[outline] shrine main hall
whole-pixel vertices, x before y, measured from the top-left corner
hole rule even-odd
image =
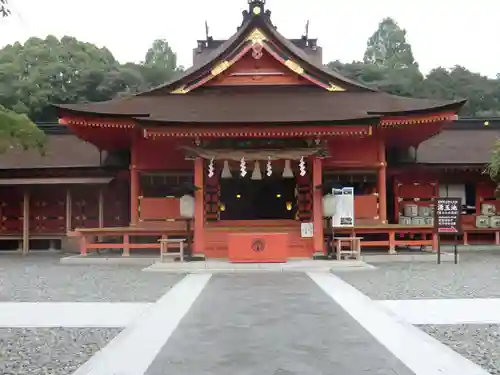
[[[493,184],[481,173],[484,163],[462,154],[453,160],[454,148],[464,140],[443,141],[467,121],[455,120],[465,100],[446,101],[410,98],[379,91],[324,67],[321,46],[307,35],[297,39],[288,39],[279,33],[263,0],[250,0],[235,34],[225,41],[209,37],[199,41],[193,52],[193,66],[173,80],[151,90],[129,97],[104,102],[56,105],[60,122],[50,131],[71,134],[73,145],[62,143],[52,150],[56,138],[49,137],[48,154],[74,148],[64,160],[54,161],[50,167],[16,170],[17,197],[0,195],[3,202],[0,235],[23,240],[23,251],[28,251],[30,241],[40,239],[61,240],[69,234],[80,239],[80,252],[84,254],[106,246],[122,251],[124,255],[159,248],[158,238],[186,239],[191,258],[226,258],[237,261],[281,261],[325,255],[331,246],[332,223],[324,208],[325,197],[335,188],[350,187],[354,189],[354,228],[336,228],[335,234],[360,236],[362,252],[372,249],[394,252],[409,247],[436,250],[437,238],[433,232],[431,216],[433,200],[451,190],[475,208],[464,216],[464,235],[442,240],[467,244],[474,241],[500,243],[496,227],[479,228],[476,221],[485,203],[496,208]],[[80,150],[88,158],[98,154],[98,166],[90,167],[70,162]],[[16,211],[23,220],[9,221]],[[479,140],[475,134],[468,142]],[[439,162],[431,160],[441,154]]]

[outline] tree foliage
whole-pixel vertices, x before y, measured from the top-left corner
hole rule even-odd
[[[11,147],[19,147],[25,149],[35,148],[43,152],[46,136],[25,114],[19,114],[5,108],[0,105],[0,153]]]
[[[144,91],[171,79],[183,69],[177,65],[176,55],[164,40],[155,41],[146,56],[144,63],[138,64],[132,63],[120,64],[107,48],[99,48],[92,44],[83,42],[71,37],[57,38],[49,35],[46,39],[30,38],[24,44],[18,43],[4,47],[0,52],[0,104],[14,111],[28,115],[33,121],[55,121],[55,114],[50,108],[50,103],[73,103],[102,101],[133,94]]]
[[[462,99],[467,98],[468,102],[462,111],[460,115],[473,116],[500,116],[500,75],[493,79],[472,72],[461,66],[456,66],[450,69],[439,67],[434,69],[425,76],[420,72],[419,66],[413,54],[411,46],[406,39],[406,31],[398,26],[395,20],[386,17],[379,25],[377,29],[367,42],[367,47],[362,61],[354,61],[350,63],[343,63],[339,61],[334,61],[327,64],[330,69],[336,70],[347,77],[355,79],[367,85],[386,92],[399,95],[443,100]]]

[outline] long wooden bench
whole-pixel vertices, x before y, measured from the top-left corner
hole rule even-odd
[[[149,243],[137,243],[131,242],[131,237],[156,237],[164,240],[174,237],[186,239],[189,247],[193,233],[189,230],[190,226],[186,226],[186,221],[167,222],[160,225],[137,226],[106,228],[80,228],[68,233],[68,236],[78,237],[80,244],[80,254],[85,256],[91,251],[95,251],[107,249],[122,249],[122,256],[129,256],[131,250],[142,249],[156,249],[160,252],[161,243],[157,241]]]
[[[433,251],[437,251],[438,245],[438,236],[435,234],[432,226],[407,226],[396,224],[368,224],[364,225],[357,225],[353,228],[333,228],[333,235],[341,234],[352,237],[363,236],[365,239],[361,241],[361,248],[366,247],[388,247],[390,254],[396,254],[396,246],[412,246],[431,247]],[[368,235],[374,234],[379,234],[386,235],[388,239],[372,240],[366,239]],[[424,237],[420,239],[415,239],[416,235]]]

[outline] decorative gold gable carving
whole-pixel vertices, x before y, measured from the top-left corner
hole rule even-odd
[[[290,69],[297,74],[301,75],[304,73],[304,69],[298,64],[295,62],[291,60],[286,60],[285,63],[286,66]]]
[[[267,40],[267,38],[263,32],[259,29],[254,29],[249,35],[247,38],[247,40],[252,41],[253,44],[258,44],[262,45],[265,40]]]
[[[347,91],[344,88],[334,84],[330,82],[328,87],[327,90],[331,92],[340,92]]]
[[[220,74],[226,70],[231,66],[231,63],[229,61],[225,60],[220,63],[214,68],[212,69],[211,74],[214,76],[216,76]]]
[[[186,94],[188,92],[185,88],[185,86],[182,86],[176,89],[171,92],[173,94]]]

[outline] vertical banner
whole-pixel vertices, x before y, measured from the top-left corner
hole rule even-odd
[[[335,199],[335,213],[332,219],[332,227],[354,227],[354,187],[345,187],[341,189],[333,189],[333,195]]]

